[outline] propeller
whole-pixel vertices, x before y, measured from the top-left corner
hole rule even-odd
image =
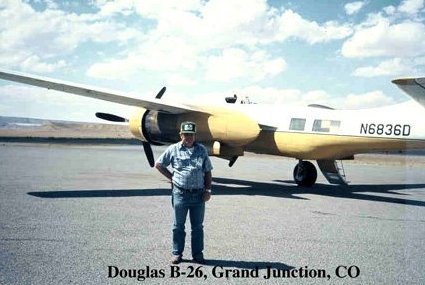
[[[97,116],[95,117],[97,117],[104,120],[115,122],[128,122],[128,119],[115,115],[106,113],[98,112],[94,114]],[[142,142],[143,148],[150,166],[154,167],[155,162],[153,152],[151,146],[149,142]],[[155,97],[157,99],[161,99],[166,90],[166,89],[165,85],[158,93]]]
[[[97,116],[95,117],[97,117],[104,120],[115,122],[128,122],[128,119],[115,115],[107,113],[98,112],[94,114]],[[147,142],[142,142],[144,150],[145,153],[150,166],[154,168],[154,158],[152,149],[149,143]],[[164,91],[161,90],[163,95]]]
[[[97,117],[104,120],[115,122],[128,122],[128,119],[126,119],[122,117],[116,115],[105,113],[99,112],[97,112],[95,113],[96,117]]]
[[[154,167],[155,162],[152,149],[150,143],[146,142],[142,142],[144,150],[145,153],[150,166],[153,167]],[[155,97],[157,99],[161,99],[166,90],[166,89],[165,85],[158,93]]]
[[[164,86],[155,97],[157,99],[161,99],[161,98],[165,92],[166,91],[166,87]]]
[[[154,167],[155,162],[152,149],[150,144],[147,142],[142,142],[144,150],[145,153],[150,166],[153,167]]]

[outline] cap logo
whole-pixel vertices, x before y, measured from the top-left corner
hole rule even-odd
[[[181,129],[179,130],[183,133],[195,133],[196,131],[196,127],[195,123],[191,122],[184,122],[181,125]]]
[[[189,124],[185,124],[187,125],[184,125],[184,131],[193,131],[193,125]]]

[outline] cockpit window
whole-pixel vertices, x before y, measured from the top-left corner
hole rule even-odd
[[[342,122],[335,120],[315,120],[313,125],[313,129],[311,130],[318,132],[336,132],[339,130],[340,124]]]
[[[306,119],[300,118],[292,118],[291,120],[289,129],[292,130],[303,131],[305,128]]]

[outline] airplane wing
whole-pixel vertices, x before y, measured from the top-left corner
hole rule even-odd
[[[398,79],[392,80],[392,82],[414,99],[416,101],[420,104],[425,107],[425,77],[421,78],[408,78]]]
[[[194,111],[204,113],[204,111],[198,110],[186,105],[170,101],[169,99],[142,99],[134,98],[123,92],[87,86],[88,85],[77,84],[65,81],[17,72],[0,69],[0,78],[3,79],[54,90],[107,101],[131,106],[142,107],[147,109],[166,112],[176,114],[190,112]]]

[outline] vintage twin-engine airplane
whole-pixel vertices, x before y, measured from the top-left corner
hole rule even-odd
[[[137,107],[135,113],[128,119],[105,113],[95,113],[98,117],[109,121],[128,122],[131,133],[142,142],[150,165],[155,164],[150,144],[168,144],[179,141],[178,135],[180,123],[187,120],[197,122],[197,140],[207,147],[211,155],[229,160],[229,166],[233,165],[238,157],[243,155],[245,151],[257,153],[291,157],[299,160],[293,171],[294,181],[300,186],[312,186],[317,178],[316,168],[309,160],[315,160],[327,180],[333,184],[346,184],[345,176],[336,160],[353,159],[355,154],[382,151],[394,151],[425,148],[425,78],[399,79],[392,81],[414,99],[404,103],[385,107],[359,110],[336,110],[320,105],[311,105],[303,107],[263,104],[235,104],[236,97],[225,98],[227,103],[220,105],[177,103],[168,98],[161,98],[165,91],[165,86],[153,99],[138,99],[130,97],[124,93],[86,86],[58,80],[15,72],[0,70],[0,78],[45,88]]]

